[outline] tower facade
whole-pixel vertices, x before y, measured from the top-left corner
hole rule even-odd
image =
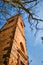
[[[24,24],[21,16],[18,14],[18,15],[11,17],[8,21],[2,28],[0,31],[0,65],[28,65],[28,56],[26,48],[26,41],[24,31]]]

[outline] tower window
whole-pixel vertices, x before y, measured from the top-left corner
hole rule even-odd
[[[23,44],[24,43],[20,42],[21,49],[24,53],[24,49]]]
[[[20,65],[26,65],[21,61],[20,61]]]
[[[21,21],[21,25],[23,29],[23,23]]]

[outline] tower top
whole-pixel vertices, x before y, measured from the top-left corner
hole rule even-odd
[[[13,16],[8,19],[7,20],[7,21],[4,25],[0,30],[0,32],[4,31],[4,30],[6,27],[7,25],[7,27],[14,22],[15,23],[17,23],[19,18],[22,20],[23,24],[24,27],[24,23],[20,14],[16,14],[18,15]],[[15,20],[17,21],[14,21]],[[15,25],[15,24],[14,23],[14,25]]]

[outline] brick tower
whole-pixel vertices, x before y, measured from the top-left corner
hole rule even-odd
[[[0,33],[0,65],[28,65],[28,57],[26,47],[26,42],[24,32],[24,24],[21,16],[19,14],[15,16],[14,16],[7,20],[9,21],[1,28]]]

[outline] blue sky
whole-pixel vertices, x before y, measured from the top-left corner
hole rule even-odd
[[[32,31],[31,31],[29,27],[28,22],[25,23],[26,27],[25,28],[26,40],[28,52],[29,59],[29,63],[31,59],[33,61],[29,64],[32,65],[43,65],[43,44],[41,38],[42,35],[43,37],[43,30],[39,30],[36,35],[36,37],[34,37],[34,31],[36,30]],[[42,3],[41,1],[39,5],[38,3],[38,10],[37,14],[42,20],[43,18],[43,0]],[[43,27],[43,23],[39,23],[38,26],[38,27],[42,28]]]
[[[31,29],[30,29],[27,17],[26,13],[24,16],[26,17],[23,18],[25,25],[26,26],[24,31],[25,31],[26,38],[27,50],[28,50],[29,62],[32,60],[33,61],[29,64],[32,65],[43,65],[42,60],[43,62],[43,44],[41,38],[42,35],[43,37],[43,30],[39,30],[36,35],[36,38],[34,35],[35,30],[31,31]],[[43,0],[41,0],[40,4],[37,5],[38,7],[37,13],[36,13],[42,20],[43,18]],[[5,21],[2,21],[1,25],[0,23],[0,29],[2,27]],[[43,27],[43,23],[39,23],[38,27]],[[13,11],[12,9],[11,14]],[[0,15],[1,15],[1,14],[0,13]],[[25,18],[26,18],[26,19],[25,20]],[[1,20],[0,19],[0,21],[1,21]]]

